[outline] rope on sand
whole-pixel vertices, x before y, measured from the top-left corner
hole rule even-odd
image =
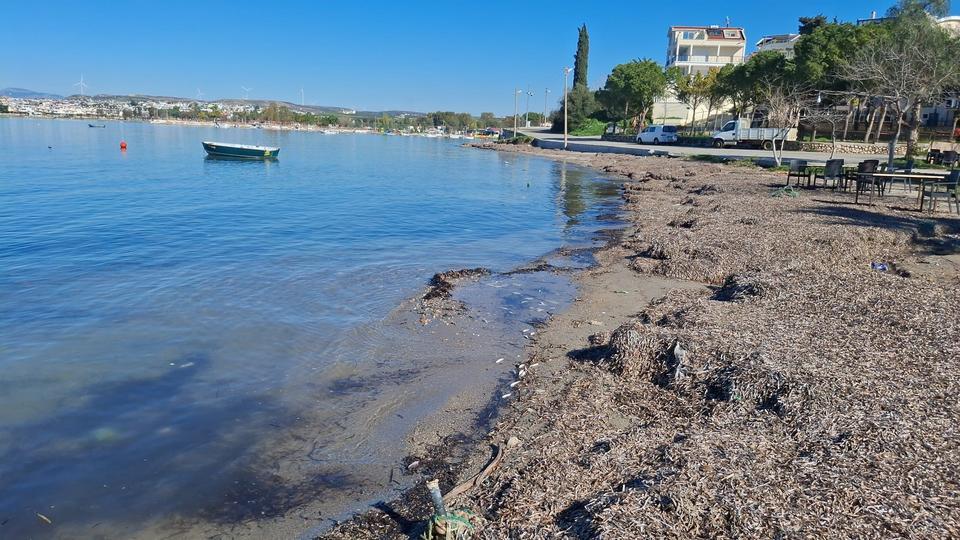
[[[447,494],[443,496],[443,502],[448,504],[455,498],[476,486],[480,483],[499,466],[503,458],[503,451],[498,445],[492,445],[494,450],[494,454],[489,463],[478,473],[466,481],[451,489]]]

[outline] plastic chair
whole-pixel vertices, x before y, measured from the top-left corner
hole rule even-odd
[[[827,161],[822,174],[815,174],[813,183],[815,188],[818,179],[823,179],[825,188],[828,182],[832,180],[833,184],[832,188],[835,189],[843,180],[843,171],[844,159],[832,159]]]
[[[930,207],[931,212],[936,212],[937,204],[939,199],[946,199],[949,213],[951,206],[960,214],[960,188],[957,187],[960,182],[960,170],[954,170],[950,174],[946,181],[926,184],[925,183],[921,197],[930,199]]]
[[[799,186],[802,179],[806,179],[809,184],[809,173],[807,169],[807,161],[795,159],[789,161],[789,166],[786,185],[789,186],[791,178],[796,178],[796,185]]]
[[[859,164],[857,173],[854,177],[855,187],[856,192],[855,203],[859,201],[859,195],[865,188],[869,189],[871,202],[875,190],[881,197],[883,194],[883,180],[876,177],[868,173],[873,173],[877,172],[878,164],[878,160],[867,160]]]

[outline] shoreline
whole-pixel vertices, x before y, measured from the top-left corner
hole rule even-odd
[[[397,135],[393,133],[380,131],[370,128],[362,128],[335,126],[328,126],[322,127],[314,125],[299,126],[301,125],[263,122],[258,126],[225,121],[218,125],[209,121],[174,119],[124,119],[108,117],[82,116],[61,117],[57,116],[42,116],[14,113],[0,113],[0,119],[7,118],[15,118],[29,120],[52,120],[85,122],[94,121],[124,124],[128,123],[137,124],[164,125],[221,129],[231,129],[254,130],[288,132],[304,132],[326,134],[357,134],[380,135]],[[481,140],[488,138],[483,136],[477,136],[472,139],[457,137],[452,139]],[[409,136],[425,137],[424,133],[417,132],[404,135]],[[442,136],[432,138],[446,139],[452,137]]]
[[[330,473],[320,471],[321,489],[303,492],[302,505],[286,509],[284,513],[259,522],[247,518],[240,520],[221,520],[223,527],[213,527],[213,522],[185,520],[183,524],[192,534],[208,535],[226,532],[235,538],[256,538],[266,536],[315,537],[401,491],[414,494],[421,474],[435,473],[455,482],[449,463],[470,463],[479,458],[473,451],[493,427],[512,388],[510,373],[522,354],[528,327],[536,327],[540,322],[526,319],[534,313],[512,313],[497,321],[498,300],[513,293],[545,300],[550,305],[561,299],[548,285],[553,282],[567,282],[578,269],[580,255],[600,248],[591,238],[603,233],[611,219],[606,206],[619,204],[613,196],[609,202],[599,200],[585,216],[597,220],[597,225],[588,227],[572,247],[566,243],[521,264],[493,272],[486,269],[448,269],[434,275],[424,287],[414,291],[393,308],[382,324],[411,334],[424,344],[410,351],[412,377],[419,383],[394,381],[390,378],[409,376],[386,365],[382,372],[343,377],[345,385],[363,385],[371,378],[393,387],[421,387],[416,397],[406,399],[417,403],[397,408],[393,402],[382,405],[391,409],[386,416],[383,410],[345,412],[340,423],[370,423],[370,432],[357,437],[402,449],[400,455],[383,470],[376,462],[363,467],[364,476],[373,475],[387,483],[376,490],[365,484],[343,486],[339,491],[321,483]],[[468,349],[471,362],[437,362],[423,349],[436,346],[437,355],[453,359]],[[285,451],[287,441],[277,440],[263,452],[268,456]],[[165,522],[141,537],[149,538],[164,532]],[[305,515],[320,515],[309,528],[304,526]],[[277,468],[269,456],[258,469]],[[334,499],[343,511],[327,511]],[[422,382],[426,375],[437,388]],[[499,282],[497,287],[488,287],[490,279]],[[424,409],[423,404],[436,404],[435,408]],[[282,493],[285,486],[278,484],[274,488]],[[561,303],[574,300],[572,294]],[[386,436],[397,436],[389,443]]]
[[[457,499],[455,506],[472,510],[483,537],[574,534],[581,537],[797,536],[960,533],[955,432],[960,410],[953,399],[960,385],[948,375],[960,368],[960,300],[943,292],[960,284],[960,218],[918,215],[895,199],[870,208],[853,207],[842,195],[806,190],[797,198],[771,196],[784,175],[752,168],[667,159],[566,153],[523,146],[475,143],[468,146],[565,160],[624,177],[624,207],[634,223],[598,252],[597,267],[577,273],[580,295],[571,307],[552,318],[526,350],[528,374],[517,387],[518,399],[507,406],[485,442],[508,448],[502,464],[480,485]],[[405,514],[371,510],[323,535],[323,539],[405,537],[431,513],[421,486],[406,492]],[[481,444],[469,465],[459,467],[461,478],[477,471],[490,455]],[[874,260],[886,261],[893,270],[884,274],[870,269]],[[903,420],[884,414],[896,402]],[[938,335],[924,330],[934,321],[941,321]],[[902,482],[907,470],[921,484]],[[868,463],[879,463],[883,472],[875,475]],[[871,310],[884,317],[864,318]]]
[[[391,307],[390,320],[414,329],[413,339],[426,344],[407,349],[389,348],[400,341],[389,341],[384,348],[389,350],[387,356],[404,356],[403,351],[409,351],[405,365],[374,365],[362,370],[338,370],[334,376],[311,377],[310,365],[304,364],[296,374],[300,380],[310,380],[304,384],[319,395],[362,394],[379,382],[386,382],[383,391],[398,394],[398,383],[406,383],[403,389],[414,388],[414,392],[408,391],[392,403],[407,399],[417,404],[399,410],[379,407],[385,400],[377,402],[378,409],[366,414],[348,415],[344,410],[317,411],[309,409],[335,409],[331,407],[316,406],[311,398],[305,399],[307,410],[301,411],[294,417],[292,407],[283,421],[273,422],[262,431],[264,444],[253,443],[251,452],[242,454],[235,462],[242,464],[236,474],[231,473],[220,478],[224,485],[223,500],[218,497],[208,506],[195,506],[190,513],[159,514],[155,520],[152,513],[148,519],[133,521],[97,519],[89,522],[72,518],[62,509],[49,514],[58,531],[70,530],[66,534],[83,536],[87,526],[97,528],[98,533],[108,537],[113,530],[118,535],[143,538],[158,537],[171,530],[171,521],[176,521],[173,528],[185,534],[203,536],[225,533],[237,538],[271,536],[270,530],[280,536],[294,536],[303,532],[307,526],[325,523],[336,511],[320,513],[313,511],[320,507],[330,508],[334,493],[330,488],[343,477],[347,486],[337,498],[349,503],[363,496],[360,490],[352,489],[354,478],[322,474],[333,467],[349,469],[375,451],[381,454],[395,452],[398,447],[406,447],[413,430],[398,437],[390,438],[420,411],[435,413],[442,408],[433,406],[437,402],[452,404],[450,418],[455,422],[453,432],[467,431],[469,415],[476,413],[482,420],[489,414],[492,390],[496,385],[500,385],[500,370],[506,373],[512,365],[513,347],[504,345],[504,341],[524,342],[519,329],[527,327],[517,325],[515,335],[512,329],[509,336],[501,334],[486,338],[503,326],[496,322],[488,333],[480,331],[485,337],[455,339],[455,334],[469,331],[466,324],[445,325],[437,321],[425,327],[420,325],[408,304],[420,297],[424,291],[417,288],[420,284],[414,284],[400,303]],[[516,276],[500,279],[509,286],[519,283],[540,283],[539,274],[528,278],[525,274],[540,267],[540,260],[564,255],[553,249],[565,245],[580,245],[596,227],[593,223],[576,228],[583,233],[559,235],[559,223],[548,228],[558,230],[558,241],[543,244],[550,251],[534,250],[540,257],[534,258],[511,256],[503,269],[502,276]],[[328,456],[315,455],[310,444],[318,439],[322,449],[329,436],[335,442],[337,451],[342,446],[349,449],[360,439],[370,440],[374,449],[352,461],[350,454],[340,465],[334,459],[325,459],[332,467],[321,469],[321,473],[304,481],[300,472],[314,466]],[[385,496],[390,496],[396,486],[392,480],[405,481],[401,474],[405,472],[399,462],[407,455],[418,454],[419,450],[410,450],[386,462],[363,462],[358,468],[362,480],[373,475],[387,484],[388,474],[390,479]],[[293,427],[325,419],[328,413],[350,427],[351,432],[328,430],[322,423],[320,429],[304,430]],[[583,218],[591,220],[617,202],[614,190],[614,196],[605,198],[597,204],[591,203]],[[538,168],[543,174],[552,191],[559,179],[552,176],[553,164],[540,161]],[[365,437],[364,432],[353,438],[356,432],[371,425],[376,429],[381,425],[389,426],[389,430],[374,429],[380,436]],[[474,389],[461,389],[465,397],[456,403],[452,400],[446,400],[448,394],[455,393],[460,386],[476,385]],[[452,350],[440,351],[441,341],[448,337],[454,343],[461,344],[459,351]],[[578,170],[578,176],[583,182],[568,179],[568,185],[586,184],[592,178],[585,170]],[[429,444],[437,444],[429,428],[425,425],[418,435]],[[457,363],[463,364],[463,357],[473,357],[478,365],[474,368],[458,369]],[[439,375],[430,379],[436,388],[421,383],[420,373],[431,373]],[[546,199],[549,210],[546,223],[553,223],[550,219],[554,211],[555,202]],[[476,405],[467,404],[468,393],[480,395]],[[296,452],[303,467],[295,468],[298,463],[285,458]],[[518,290],[526,292],[540,285],[528,287],[513,287],[504,291]],[[507,356],[507,360],[502,366],[494,363],[498,356]],[[427,391],[419,395],[415,390],[417,385],[426,387]],[[253,458],[253,466],[246,466],[245,458],[249,455]],[[434,340],[427,337],[435,329],[439,335]],[[437,345],[436,349],[419,353],[433,344]],[[480,161],[496,162],[492,155]],[[435,422],[431,420],[421,424],[441,424],[442,420]],[[393,412],[403,413],[399,420],[393,416]],[[427,471],[429,463],[424,462],[420,465]],[[18,519],[13,525],[18,526],[25,522]],[[468,287],[457,287],[456,292],[467,289]],[[598,195],[591,195],[593,201],[597,202]],[[495,261],[503,261],[495,258],[490,260],[499,267]],[[421,276],[424,281],[429,278],[428,274]],[[297,440],[294,435],[306,435]],[[422,394],[435,394],[425,398]],[[565,276],[556,279],[567,280]],[[569,243],[564,238],[573,239]],[[231,483],[240,487],[230,487]],[[456,323],[464,322],[457,318]],[[395,478],[393,468],[397,469]],[[406,367],[411,370],[397,369]],[[435,363],[435,369],[429,369]],[[375,389],[371,393],[382,391]]]

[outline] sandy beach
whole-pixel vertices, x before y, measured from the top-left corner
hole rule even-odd
[[[403,496],[337,527],[323,538],[402,538],[419,534],[432,511],[423,482],[438,477],[444,494],[485,467],[493,454],[502,453],[492,471],[447,504],[469,518],[476,538],[713,538],[960,537],[960,401],[960,320],[960,219],[945,213],[920,214],[914,196],[891,195],[855,206],[852,196],[822,188],[783,193],[785,174],[742,165],[724,165],[677,159],[566,153],[519,146],[477,143],[478,149],[526,153],[566,160],[624,177],[623,202],[630,225],[596,254],[597,265],[578,274],[579,296],[570,309],[555,316],[531,339],[508,404],[484,443],[464,456],[448,459],[455,444],[433,446],[421,459],[420,484]]]

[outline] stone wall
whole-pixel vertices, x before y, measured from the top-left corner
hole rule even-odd
[[[875,144],[851,142],[837,142],[837,154],[859,154],[882,155],[887,153],[888,147],[886,143]],[[813,142],[787,141],[784,150],[795,151],[830,153],[833,148],[830,142]],[[710,147],[712,142],[708,137],[688,138],[681,136],[675,146],[698,147]],[[606,133],[601,136],[601,140],[606,141],[631,143],[635,142],[635,135],[629,134],[612,134]],[[906,151],[906,144],[897,144],[896,155],[904,155]]]
[[[886,154],[888,151],[888,145],[884,143],[875,144],[865,143],[843,142],[837,142],[837,154]],[[828,142],[792,142],[786,145],[785,149],[790,150],[797,150],[811,152],[824,152],[829,153],[832,149],[832,144]],[[906,152],[906,144],[898,144],[895,151],[896,155],[904,155]]]

